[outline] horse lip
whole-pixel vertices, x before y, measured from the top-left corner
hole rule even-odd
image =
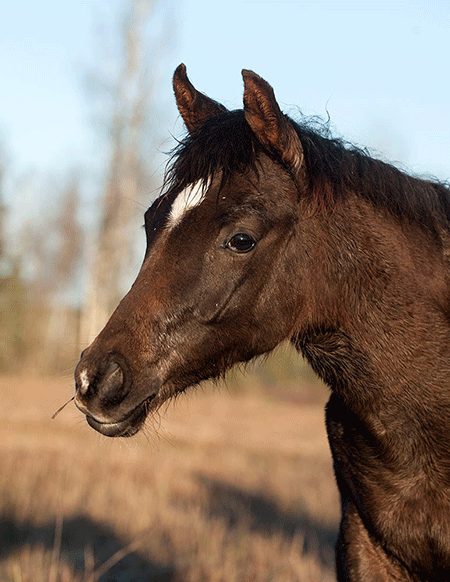
[[[149,411],[147,405],[156,395],[145,400],[131,411],[126,417],[119,421],[111,422],[102,422],[97,420],[89,414],[86,415],[86,420],[91,427],[103,435],[110,437],[130,437],[137,433],[142,426],[146,418]]]

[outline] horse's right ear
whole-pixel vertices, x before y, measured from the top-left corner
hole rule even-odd
[[[180,64],[175,71],[173,78],[173,85],[177,106],[180,113],[188,130],[191,134],[196,132],[203,125],[206,120],[219,114],[228,111],[225,107],[201,93],[197,91],[188,78],[186,71],[186,65]]]

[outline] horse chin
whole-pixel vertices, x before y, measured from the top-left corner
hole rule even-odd
[[[120,421],[110,422],[100,422],[90,415],[86,415],[86,420],[91,427],[103,435],[110,437],[130,437],[136,434],[142,427],[150,410],[149,402],[153,399],[147,399],[131,411],[125,418]]]

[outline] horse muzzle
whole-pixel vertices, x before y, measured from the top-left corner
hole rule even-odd
[[[88,424],[103,435],[111,437],[124,436],[132,436],[141,428],[144,423],[150,408],[149,404],[155,397],[157,392],[141,397],[132,390],[131,374],[127,369],[126,363],[120,357],[111,355],[99,358],[87,350],[83,353],[75,371],[75,380],[76,386],[75,403],[78,409],[85,414]]]
[[[93,416],[86,414],[87,423],[93,428],[102,434],[109,437],[127,437],[132,436],[138,432],[144,423],[148,413],[148,409],[147,400],[134,408],[128,416],[119,421],[110,422],[98,421]]]

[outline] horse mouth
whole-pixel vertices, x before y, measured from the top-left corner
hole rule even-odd
[[[131,411],[126,417],[119,421],[111,422],[100,422],[90,415],[86,415],[87,423],[94,429],[105,436],[112,437],[130,437],[136,434],[142,427],[146,419],[150,409],[149,404],[154,399],[154,395],[144,401]]]

